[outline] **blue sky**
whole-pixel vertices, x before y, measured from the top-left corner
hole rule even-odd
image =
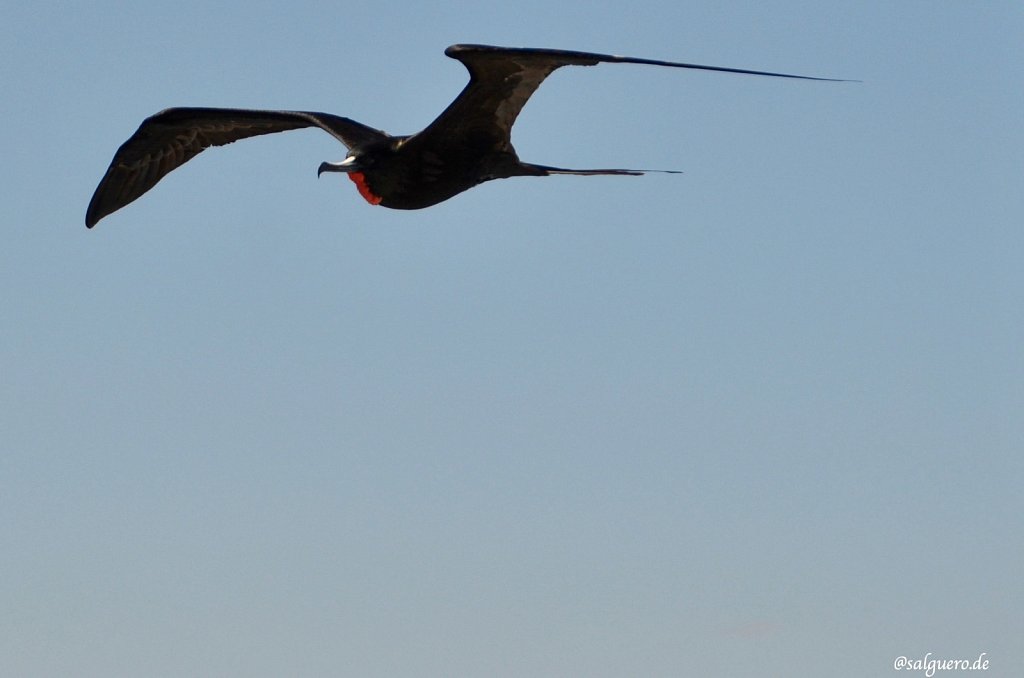
[[[990,676],[1012,675],[1024,663],[1021,577],[1024,416],[1023,41],[1020,3],[634,3],[589,7],[550,3],[280,3],[170,3],[142,6],[8,2],[0,12],[5,247],[0,250],[0,674],[24,676],[701,676],[888,675],[896,657],[990,658]],[[404,213],[366,205],[343,176],[315,176],[320,161],[344,158],[344,148],[316,129],[251,140],[203,154],[135,203],[86,231],[84,210],[114,151],[148,114],[176,105],[328,110],[398,134],[422,129],[465,85],[465,70],[442,51],[453,42],[565,48],[861,80],[860,84],[803,82],[615,65],[557,71],[524,109],[513,138],[523,160],[573,167],[662,167],[686,173],[632,178],[557,177],[492,182],[428,210]]]

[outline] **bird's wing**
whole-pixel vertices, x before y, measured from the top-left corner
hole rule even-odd
[[[722,67],[556,49],[509,48],[462,44],[450,46],[444,54],[463,63],[469,71],[470,81],[454,101],[423,131],[407,140],[406,144],[421,144],[425,147],[443,147],[447,140],[491,145],[498,150],[506,150],[510,145],[511,128],[526,102],[548,75],[558,68],[568,65],[592,66],[601,63],[629,63],[809,80],[834,80],[830,79],[763,71]]]
[[[223,145],[250,137],[308,127],[320,127],[349,147],[388,137],[385,133],[346,118],[325,113],[290,111],[273,111],[209,108],[169,108],[144,120],[137,131],[117,150],[88,207],[86,218],[87,227],[92,228],[99,220],[135,200],[149,190],[166,175],[209,147]]]

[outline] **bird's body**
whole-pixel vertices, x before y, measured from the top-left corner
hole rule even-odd
[[[362,196],[372,204],[398,209],[418,209],[434,205],[487,180],[517,176],[545,176],[553,174],[605,175],[638,175],[650,170],[608,169],[574,170],[520,162],[511,142],[511,128],[528,99],[550,73],[564,65],[594,65],[598,63],[631,63],[824,81],[820,78],[562,50],[505,48],[476,45],[453,45],[444,53],[462,62],[470,72],[470,82],[438,118],[418,134],[395,137],[347,118],[326,113],[215,108],[170,108],[146,119],[135,133],[118,149],[87,210],[86,225],[90,228],[106,216],[137,199],[167,174],[207,148],[250,137],[308,127],[325,129],[349,149],[349,156],[340,163],[322,163],[319,171],[347,172]]]

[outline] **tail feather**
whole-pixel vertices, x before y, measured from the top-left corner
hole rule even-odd
[[[528,167],[536,170],[545,175],[556,175],[554,174],[587,176],[606,175],[629,176],[638,176],[651,173],[681,174],[682,172],[677,170],[645,169],[571,169],[542,165],[523,163]]]

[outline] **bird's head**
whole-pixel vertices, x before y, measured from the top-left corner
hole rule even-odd
[[[339,162],[322,162],[318,169],[318,176],[325,172],[339,172],[346,173],[355,184],[361,196],[372,205],[380,204],[382,198],[373,191],[367,182],[366,171],[373,166],[373,156],[369,154],[362,154],[353,151],[343,160]]]

